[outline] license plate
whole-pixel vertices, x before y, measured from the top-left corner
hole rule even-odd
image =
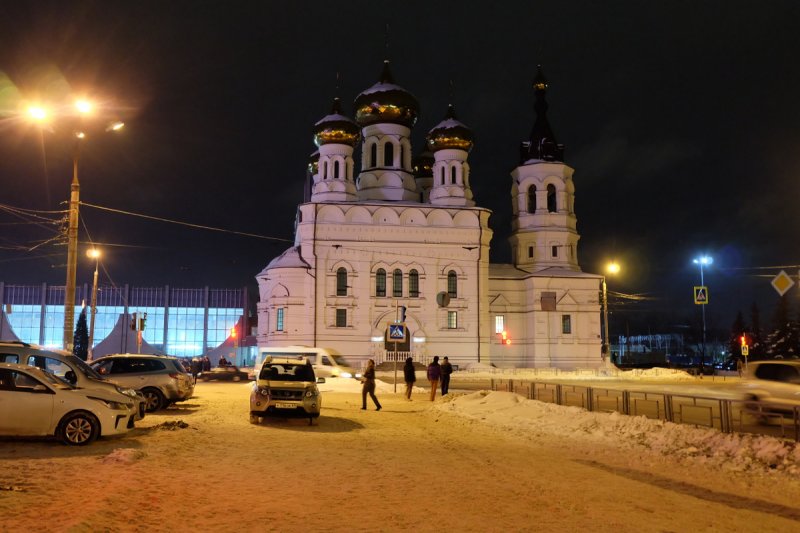
[[[297,408],[298,404],[282,402],[276,402],[275,407],[278,408],[292,409]]]

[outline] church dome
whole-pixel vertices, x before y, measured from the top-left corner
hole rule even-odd
[[[415,124],[419,111],[419,105],[415,96],[394,83],[389,68],[389,61],[385,60],[381,77],[379,82],[359,94],[354,101],[355,117],[357,123],[362,127],[378,123],[393,123],[411,127]]]
[[[425,150],[416,156],[413,161],[412,164],[414,175],[416,179],[425,178],[429,178],[433,176],[433,171],[432,169],[435,159],[431,151]]]
[[[432,152],[434,152],[445,149],[457,149],[469,152],[473,146],[473,132],[456,118],[454,106],[450,103],[445,119],[441,122],[429,132],[426,141],[426,148]]]
[[[344,116],[341,112],[340,100],[337,96],[334,100],[331,113],[324,117],[314,125],[314,142],[319,147],[326,144],[346,144],[352,146],[356,146],[360,140],[360,131],[358,126],[351,118]]]

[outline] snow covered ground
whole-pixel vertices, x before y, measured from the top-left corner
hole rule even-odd
[[[427,390],[418,386],[410,403],[389,384],[380,381],[377,392],[384,409],[361,411],[360,385],[353,380],[330,379],[322,386],[323,414],[314,427],[301,420],[272,420],[256,426],[247,422],[249,384],[198,383],[195,398],[166,411],[147,416],[128,437],[101,440],[83,449],[42,441],[0,441],[0,531],[212,531],[575,531],[800,531],[800,450],[794,443],[766,437],[733,434],[617,414],[602,414],[528,400],[512,393],[482,391],[454,394],[429,403]]]

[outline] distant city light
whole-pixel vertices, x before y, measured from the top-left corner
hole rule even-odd
[[[694,259],[693,262],[695,264],[705,265],[709,265],[713,263],[713,258],[709,256],[702,256]]]
[[[75,107],[78,111],[78,112],[82,114],[86,114],[90,113],[93,109],[93,105],[87,100],[82,99],[75,102]]]
[[[29,114],[35,121],[44,121],[48,115],[47,110],[40,106],[31,106],[27,109]]]

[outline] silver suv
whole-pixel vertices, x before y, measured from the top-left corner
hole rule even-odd
[[[166,407],[172,403],[189,399],[192,395],[194,390],[194,382],[192,376],[187,373],[177,357],[135,354],[113,354],[95,360],[90,364],[99,374],[110,377],[121,384],[138,390],[145,396],[147,412],[152,412]]]
[[[285,417],[308,417],[310,426],[320,414],[322,399],[316,383],[325,383],[325,378],[316,379],[311,362],[304,357],[266,357],[260,370],[250,398],[250,422],[256,424],[260,422],[262,417],[272,416]]]
[[[61,378],[73,385],[80,388],[90,390],[101,390],[117,392],[128,396],[136,405],[136,419],[141,420],[145,415],[145,401],[144,397],[131,388],[120,387],[120,383],[100,375],[85,362],[71,353],[62,350],[46,348],[33,344],[16,341],[0,341],[0,362],[15,363],[37,367]]]
[[[745,378],[740,386],[740,390],[743,394],[746,400],[753,400],[760,401],[785,410],[791,410],[800,405],[800,361],[775,361],[758,361],[749,363]]]

